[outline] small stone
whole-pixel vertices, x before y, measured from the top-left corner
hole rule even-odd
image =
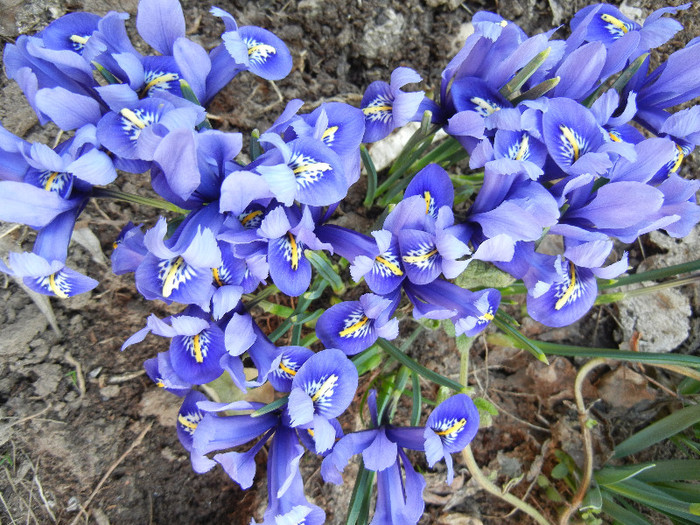
[[[110,385],[100,389],[100,394],[104,401],[110,399],[117,397],[119,395],[120,389],[119,385]]]

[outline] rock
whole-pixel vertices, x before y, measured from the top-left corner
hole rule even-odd
[[[100,395],[104,401],[113,398],[118,397],[120,389],[119,385],[110,385],[100,389]]]
[[[438,520],[438,525],[483,525],[483,522],[479,519],[474,517],[456,513],[452,513],[440,517]]]
[[[43,363],[32,366],[31,370],[39,377],[33,384],[37,395],[43,398],[50,396],[57,388],[63,377],[62,368],[60,365],[47,363]]]
[[[391,57],[394,53],[395,49],[399,47],[405,27],[405,19],[403,15],[390,8],[385,8],[378,16],[376,25],[368,27],[360,44],[360,54],[371,62]]]
[[[690,301],[678,289],[666,289],[652,294],[628,298],[618,303],[619,317],[623,332],[623,342],[620,346],[626,350],[629,346],[629,341],[638,337],[635,349],[644,352],[670,352],[682,344],[689,335],[690,327],[689,318],[691,314]]]

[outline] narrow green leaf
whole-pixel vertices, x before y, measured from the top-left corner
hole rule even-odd
[[[700,481],[700,460],[694,459],[681,459],[677,460],[660,460],[653,463],[642,463],[637,466],[653,465],[653,468],[641,470],[638,475],[635,476],[637,480],[648,482],[665,482],[679,480],[687,480]],[[619,467],[609,467],[613,469]]]
[[[596,472],[594,476],[597,483],[601,485],[607,485],[633,478],[646,470],[655,468],[655,464],[651,463],[617,467],[606,467]]]
[[[700,259],[676,265],[674,265],[668,267],[639,273],[627,276],[614,280],[599,280],[598,285],[599,289],[607,289],[647,281],[657,281],[661,279],[672,277],[684,273],[689,273],[695,271],[700,270]]]
[[[525,65],[507,84],[502,87],[499,91],[506,99],[508,99],[523,86],[528,79],[535,73],[548,57],[551,52],[551,47],[549,47],[538,54]]]
[[[690,426],[700,422],[700,405],[688,406],[667,416],[643,429],[616,446],[613,457],[620,458],[633,454],[663,440],[681,432]]]
[[[580,512],[588,511],[601,512],[603,503],[600,487],[594,483],[589,488],[585,496],[580,508]]]
[[[180,87],[183,98],[197,105],[201,105],[196,95],[187,81],[183,79],[180,79],[179,82]],[[206,129],[212,129],[211,125],[206,116],[203,121],[197,124],[197,130]]]
[[[300,346],[308,347],[319,340],[315,333],[310,333],[303,337],[300,342]]]
[[[363,203],[364,207],[369,209],[373,204],[377,187],[378,176],[377,173],[376,168],[370,155],[365,145],[363,143],[360,147],[361,158],[367,173],[367,190],[365,199]]]
[[[693,519],[690,509],[690,504],[675,498],[658,489],[647,484],[633,479],[629,479],[622,482],[606,486],[606,489],[611,492],[616,493],[634,501],[668,514],[686,519]]]
[[[250,150],[250,156],[252,161],[254,161],[263,153],[262,148],[259,141],[260,136],[260,132],[258,129],[254,129],[251,133]]]
[[[420,390],[419,376],[416,371],[412,371],[412,386],[413,392],[411,420],[410,421],[411,426],[419,426],[421,415],[422,403],[421,388]]]
[[[383,360],[381,349],[376,344],[351,359],[358,371],[358,375],[362,375],[380,366]]]
[[[525,349],[529,351],[539,360],[547,364],[549,364],[545,354],[538,344],[522,335],[512,323],[508,315],[498,309],[494,318],[493,322],[515,342],[517,347]]]
[[[282,305],[263,300],[257,304],[266,312],[284,318],[290,318],[294,314],[294,310],[292,308]]]
[[[259,417],[266,414],[274,411],[278,409],[287,404],[289,395],[286,395],[262,407],[251,414],[251,417]]]
[[[319,274],[328,282],[336,294],[341,295],[345,288],[342,280],[325,254],[307,249],[304,252],[306,257]]]
[[[572,357],[588,357],[593,358],[598,357],[649,364],[686,366],[694,368],[700,368],[700,357],[691,355],[666,353],[637,352],[613,349],[593,348],[574,346],[541,341],[537,341],[535,345],[548,355],[558,355]],[[508,339],[508,341],[513,342],[517,348],[527,349],[526,343],[519,340],[515,341]],[[505,345],[505,339],[489,336],[489,340]],[[535,342],[519,334],[530,343]]]
[[[610,77],[604,82],[590,95],[581,104],[588,108],[590,108],[597,99],[605,92],[612,88],[617,90],[620,93],[624,87],[641,66],[646,58],[648,57],[649,53],[645,53],[639,57],[616,78],[614,75]]]
[[[462,392],[463,386],[457,382],[452,380],[424,367],[416,362],[396,347],[391,343],[380,337],[376,343],[388,354],[399,362],[428,380],[451,389],[457,392]]]
[[[110,84],[117,84],[122,83],[118,79],[103,66],[95,61],[92,61],[92,64],[105,80]]]
[[[560,81],[560,77],[555,77],[544,81],[518,96],[511,101],[514,106],[525,100],[533,100],[539,98],[558,85]]]
[[[351,497],[349,510],[346,520],[346,525],[365,525],[367,521],[367,516],[369,508],[369,502],[375,473],[365,468],[361,461],[356,480]]]
[[[615,520],[615,523],[621,525],[653,525],[648,521],[639,513],[625,508],[616,503],[612,496],[603,491],[603,504],[602,511]]]

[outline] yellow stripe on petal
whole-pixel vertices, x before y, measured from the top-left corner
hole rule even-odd
[[[606,13],[606,14],[601,15],[601,19],[607,23],[612,25],[626,34],[629,31],[626,24],[617,18],[611,15]]]
[[[403,272],[397,265],[392,263],[384,258],[380,256],[376,256],[375,259],[378,262],[389,269],[394,275],[398,276],[402,276]]]
[[[569,128],[565,126],[561,125],[560,128],[563,138],[568,141],[572,148],[574,161],[578,160],[580,153],[580,147],[578,141],[575,136],[573,131]]]
[[[368,317],[363,315],[361,319],[357,322],[345,329],[340,332],[339,335],[341,337],[345,337],[361,329],[368,321]]]
[[[677,144],[676,143],[676,147],[678,152],[678,156],[673,166],[670,170],[671,173],[674,173],[678,171],[684,159],[684,152],[682,148]]]
[[[182,415],[178,415],[178,422],[183,426],[189,429],[194,430],[199,426],[195,423],[187,419],[186,417]]]
[[[55,277],[56,273],[52,273],[54,274],[49,275],[49,286],[52,292],[58,297],[62,299],[65,299],[69,297],[61,288],[57,285]]]
[[[177,278],[177,273],[180,268],[184,263],[184,259],[182,257],[178,257],[174,263],[172,263],[170,267],[164,280],[162,294],[166,298],[170,296],[174,290],[176,286]]]
[[[555,310],[559,310],[565,306],[569,299],[573,294],[575,290],[576,286],[576,274],[575,267],[573,263],[569,262],[570,278],[570,283],[565,292],[555,305]]]
[[[134,111],[127,108],[120,109],[120,114],[130,122],[140,129],[144,129],[146,127],[146,123],[139,118]]]
[[[146,85],[143,90],[144,92],[148,92],[151,88],[159,84],[173,81],[178,79],[180,77],[175,73],[166,73],[168,74],[161,75],[156,77],[147,84]]]
[[[201,343],[199,334],[194,336],[192,341],[195,359],[197,363],[203,363],[203,356],[201,347]]]
[[[292,376],[295,376],[297,372],[294,370],[288,367],[282,362],[280,362],[279,367],[281,370],[288,374]]]
[[[442,431],[436,432],[437,435],[442,436],[446,436],[461,431],[465,427],[467,422],[466,419],[463,418],[457,421],[457,422],[447,429]]]
[[[316,401],[320,398],[326,395],[330,390],[332,394],[334,388],[338,381],[338,376],[334,374],[329,377],[324,382],[321,386],[312,397],[312,401]]]
[[[262,211],[258,210],[252,212],[247,215],[241,220],[241,224],[244,226],[253,219],[259,215],[262,214]]]
[[[417,256],[404,256],[403,261],[410,264],[411,263],[415,264],[429,259],[433,256],[437,254],[438,250],[436,248],[431,251],[425,254]]]
[[[384,106],[370,106],[363,109],[362,110],[365,115],[368,115],[381,112],[388,112],[392,111],[392,106],[382,105]]]
[[[298,269],[299,259],[298,246],[293,235],[288,232],[287,234],[291,248],[291,268],[296,271]]]
[[[81,45],[85,45],[88,41],[89,37],[82,36],[78,35],[71,35],[69,39],[73,42]]]

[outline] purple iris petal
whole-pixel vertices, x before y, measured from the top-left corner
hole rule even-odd
[[[415,175],[407,187],[404,194],[404,198],[416,195],[420,195],[424,198],[426,206],[426,213],[435,218],[437,217],[437,210],[444,206],[452,207],[454,196],[454,190],[449,176],[445,170],[436,164],[429,164]]]
[[[540,276],[540,284],[532,288],[528,294],[527,302],[528,312],[532,318],[548,326],[557,327],[569,325],[583,316],[593,305],[597,292],[597,286],[595,276],[589,268],[576,266],[573,262],[564,260],[559,257],[547,256],[550,261],[549,272],[547,276]]]
[[[72,130],[87,124],[96,124],[102,116],[100,103],[91,97],[69,91],[63,87],[59,87],[39,89],[36,93],[36,104],[38,109],[64,130]]]
[[[52,221],[60,214],[73,208],[80,203],[78,199],[66,200],[60,197],[57,193],[45,190],[23,182],[7,181],[0,181],[0,220],[25,224],[36,229],[43,228]]]
[[[214,380],[222,374],[223,370],[219,363],[220,359],[226,352],[223,333],[217,325],[212,323],[209,327],[194,335],[179,335],[173,338],[170,346],[171,360],[173,368],[180,377],[193,384],[204,384]]]
[[[144,367],[149,378],[159,387],[181,397],[185,396],[191,389],[192,385],[178,376],[172,367],[169,350],[166,352],[160,352],[156,358],[149,359],[144,362]]]
[[[292,388],[292,381],[299,369],[315,352],[307,348],[299,346],[287,346],[280,349],[283,351],[278,368],[274,370],[269,374],[268,379],[276,391],[283,392],[290,392]]]
[[[193,469],[198,473],[203,473],[209,471],[216,463],[205,456],[194,449],[193,444],[193,437],[196,430],[203,417],[203,413],[197,407],[197,402],[206,400],[206,396],[199,392],[192,390],[184,399],[179,411],[176,425],[178,437],[184,448],[191,453],[191,458]]]
[[[398,523],[409,525],[415,525],[423,514],[424,509],[423,490],[427,484],[422,475],[418,474],[412,466],[408,458],[403,451],[399,450],[398,454],[392,466],[377,473],[377,500],[374,517],[369,525],[390,525]],[[403,478],[401,472],[402,465],[404,472]]]
[[[280,424],[272,440],[268,457],[268,506],[264,514],[265,523],[285,524],[301,523],[312,525],[322,525],[325,521],[325,512],[315,505],[308,502],[304,493],[304,484],[299,469],[299,464],[304,452],[304,448],[299,443],[296,433]]]
[[[354,396],[357,387],[358,377],[357,369],[341,350],[333,349],[327,349],[310,357],[302,366],[294,377],[292,384],[292,391],[299,389],[309,396],[313,404],[314,413],[327,418],[333,418],[339,416],[348,407]]]
[[[292,59],[288,49],[282,40],[269,31],[255,26],[245,26],[238,29],[225,32],[222,36],[226,49],[233,58],[235,62],[259,76],[268,80],[278,80],[287,76],[292,69]]]
[[[137,29],[142,38],[152,47],[164,55],[173,56],[173,46],[178,37],[185,37],[185,20],[179,0],[140,0],[136,22]]]
[[[405,229],[399,232],[398,239],[402,257],[401,257],[403,265],[406,271],[407,278],[413,283],[424,285],[433,281],[441,274],[442,268],[442,257],[436,245],[434,236],[427,232],[416,230]]]

